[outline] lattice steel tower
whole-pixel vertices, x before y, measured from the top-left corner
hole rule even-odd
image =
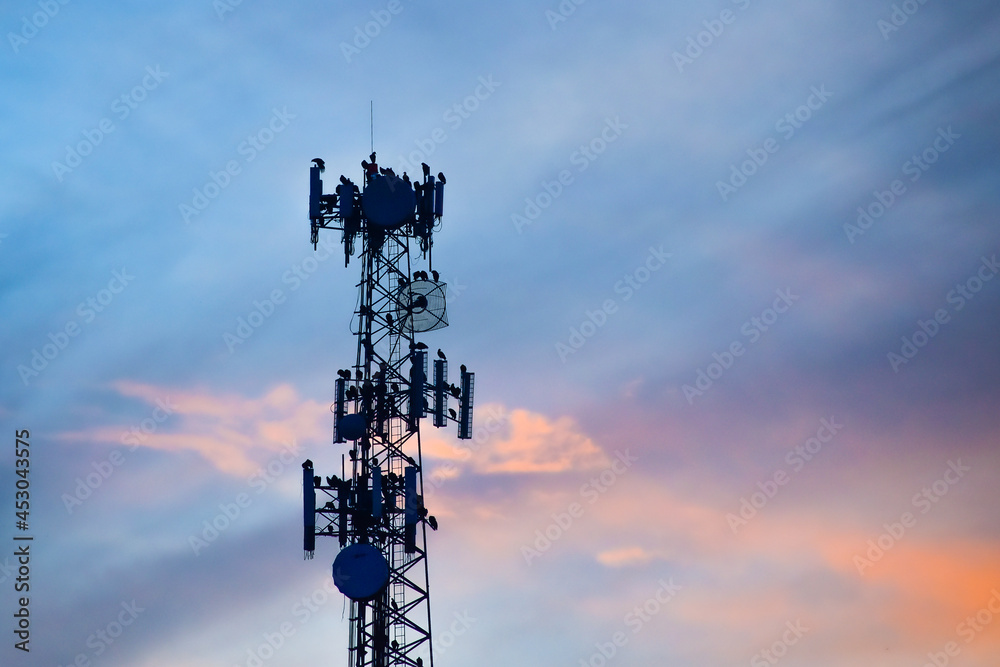
[[[304,544],[307,559],[313,557],[316,535],[338,538],[341,549],[332,566],[337,588],[350,599],[349,667],[433,666],[425,527],[437,528],[437,521],[424,507],[419,421],[430,413],[437,428],[455,420],[459,438],[471,439],[474,375],[461,366],[460,385],[448,384],[448,362],[440,349],[433,363],[433,377],[429,378],[427,346],[414,339],[416,334],[447,326],[445,302],[447,287],[432,266],[433,233],[440,229],[445,176],[434,177],[425,163],[419,180],[377,167],[375,153],[361,163],[365,174],[362,189],[342,175],[334,193],[324,195],[322,177],[324,162],[317,158],[310,172],[309,218],[314,249],[321,230],[340,230],[347,264],[356,253],[362,265],[358,303],[351,327],[358,340],[353,368],[339,371],[335,386],[333,444],[349,448],[339,477],[317,475],[310,460],[303,462]],[[450,397],[458,401],[458,412],[448,406]]]

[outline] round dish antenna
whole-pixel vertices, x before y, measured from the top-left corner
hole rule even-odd
[[[389,578],[389,569],[388,562],[378,549],[370,544],[357,543],[346,547],[338,554],[333,564],[333,574],[335,585],[347,597],[356,601],[366,601],[375,598],[387,585]]]
[[[396,318],[403,330],[411,330],[415,332],[424,332],[434,330],[448,326],[446,310],[446,283],[429,280],[415,280],[397,290],[395,297]]]
[[[416,197],[410,183],[391,175],[375,175],[370,178],[362,195],[362,205],[365,216],[369,223],[384,230],[394,230],[415,218]]]

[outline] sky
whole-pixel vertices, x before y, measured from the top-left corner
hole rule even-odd
[[[1000,263],[1000,7],[988,1],[653,2],[529,1],[498,3],[189,0],[167,3],[10,0],[1,15],[0,402],[3,530],[0,566],[4,666],[255,667],[347,664],[345,599],[331,586],[336,544],[320,541],[314,561],[301,555],[301,461],[334,474],[345,446],[331,444],[333,379],[356,355],[350,328],[360,265],[344,266],[335,234],[313,250],[307,211],[310,160],[325,159],[328,184],[341,173],[357,181],[373,144],[380,165],[415,174],[422,160],[448,177],[443,225],[435,237],[434,267],[448,284],[448,327],[419,337],[476,373],[475,438],[423,426],[426,503],[441,525],[428,544],[436,664],[692,667],[994,666],[1000,651],[1000,386]],[[30,652],[16,648],[21,609],[26,609]],[[26,528],[17,528],[17,491],[28,495]],[[28,543],[24,582],[15,550]]]

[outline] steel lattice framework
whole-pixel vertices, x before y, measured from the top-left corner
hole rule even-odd
[[[333,443],[349,449],[340,477],[317,475],[310,460],[303,463],[305,547],[307,558],[313,557],[316,536],[337,537],[341,550],[332,572],[337,585],[350,599],[349,663],[350,667],[433,666],[426,533],[427,526],[437,530],[436,520],[424,507],[419,420],[432,411],[435,427],[458,422],[460,438],[471,438],[474,375],[462,367],[460,386],[448,384],[446,356],[439,350],[432,381],[428,375],[426,345],[415,340],[418,333],[447,325],[443,299],[447,288],[431,267],[432,235],[440,226],[444,177],[433,178],[425,164],[422,182],[414,183],[377,167],[374,152],[370,163],[362,161],[365,172],[363,191],[342,175],[336,194],[323,194],[322,159],[311,169],[310,208],[311,240],[315,247],[321,230],[341,231],[346,267],[356,250],[363,267],[352,330],[358,341],[353,368],[339,371],[335,386]],[[355,563],[384,567],[378,555],[384,558],[385,579]],[[459,401],[459,412],[448,408],[449,396]],[[433,278],[413,266],[425,263]],[[372,590],[357,591],[359,584]]]

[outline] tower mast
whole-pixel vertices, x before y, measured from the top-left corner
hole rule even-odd
[[[460,385],[449,385],[447,360],[440,349],[429,376],[427,347],[415,335],[448,326],[445,301],[447,286],[432,267],[433,233],[440,229],[445,179],[441,173],[436,180],[425,163],[419,182],[378,167],[374,151],[362,164],[364,175],[362,189],[342,175],[334,193],[323,193],[324,162],[317,157],[310,171],[309,215],[314,249],[321,230],[339,230],[345,253],[345,267],[356,254],[362,266],[358,305],[351,325],[358,344],[353,367],[339,371],[334,387],[332,444],[345,448],[349,463],[339,476],[319,476],[310,460],[303,462],[304,538],[305,558],[313,558],[316,536],[337,538],[341,549],[333,564],[334,583],[350,600],[349,667],[433,666],[426,528],[437,529],[437,522],[424,506],[420,421],[431,412],[436,428],[457,421],[459,438],[471,439],[474,374],[461,367]],[[450,397],[458,400],[459,412],[448,407]]]

